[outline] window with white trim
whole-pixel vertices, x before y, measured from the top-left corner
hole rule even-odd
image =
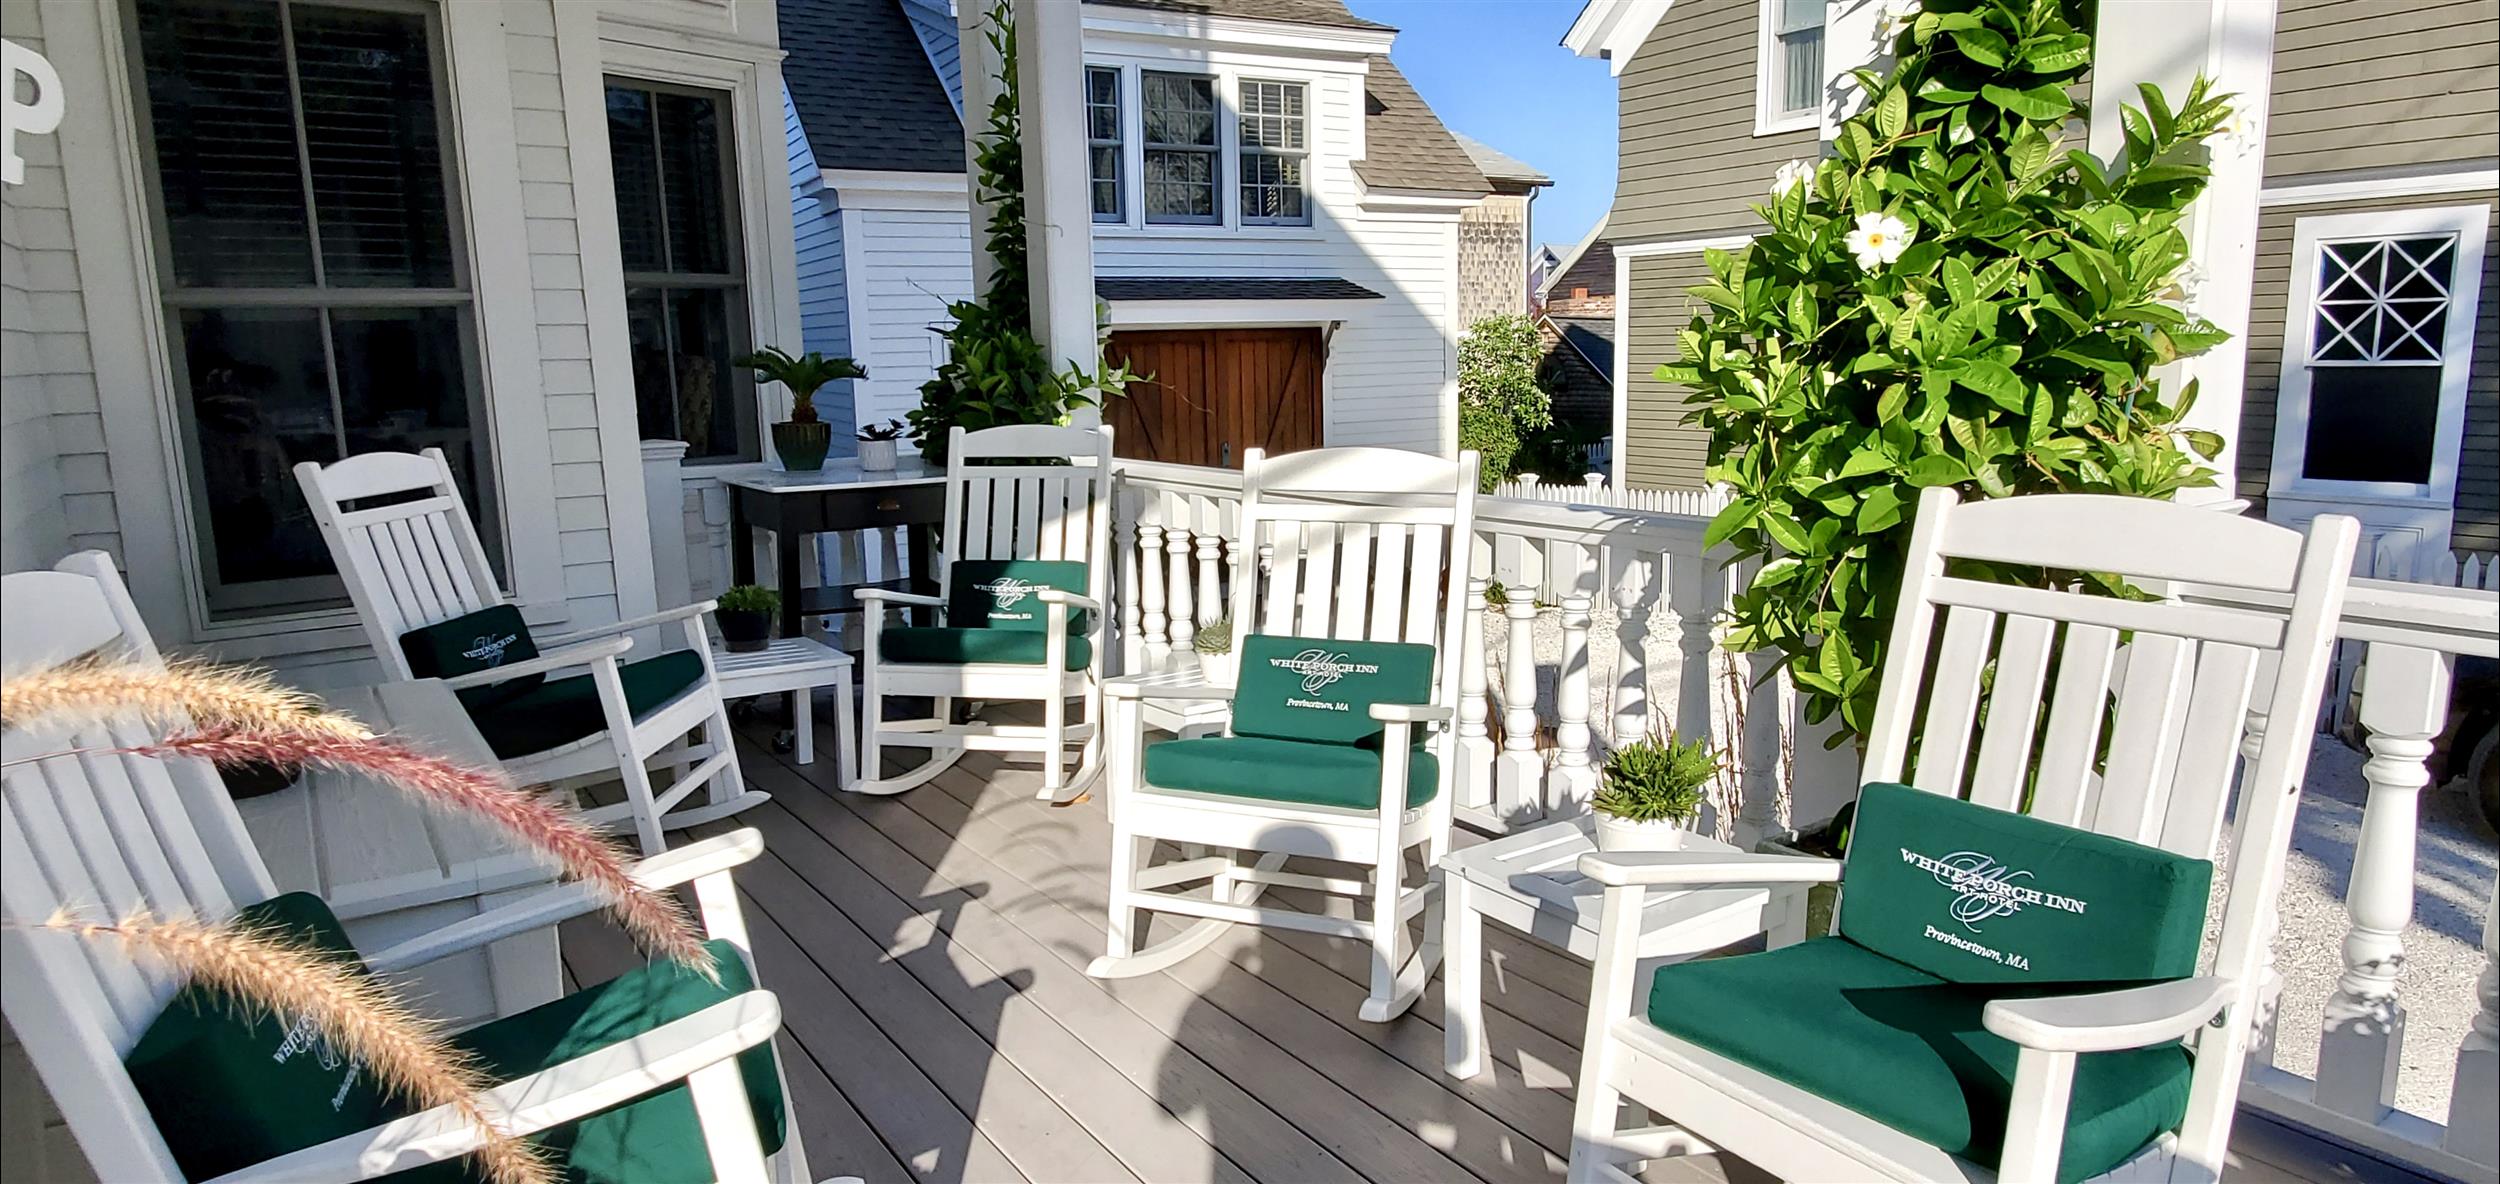
[[[1825,0],[1762,0],[1758,89],[1757,132],[1787,130],[1809,125],[1818,120],[1823,87]]]
[[[1122,177],[1124,152],[1121,102],[1121,71],[1115,67],[1086,67],[1086,104],[1089,138],[1089,175],[1093,221],[1117,223],[1125,220]]]
[[[1307,123],[1307,87],[1295,82],[1244,80],[1240,83],[1239,152],[1241,219],[1244,225],[1306,225],[1311,221],[1306,191],[1306,163],[1309,149]]]
[[[160,292],[172,346],[176,415],[206,603],[212,614],[238,616],[322,607],[343,598],[335,567],[289,472],[293,464],[372,452],[442,448],[473,514],[493,522],[493,493],[469,262],[461,248],[453,139],[446,114],[442,31],[435,11],[413,5],[272,0],[138,0],[135,13]],[[489,548],[500,546],[500,530],[480,530]]]
[[[1220,202],[1220,121],[1213,76],[1144,71],[1140,75],[1143,159],[1142,180],[1144,218],[1148,224],[1216,224],[1222,221]]]

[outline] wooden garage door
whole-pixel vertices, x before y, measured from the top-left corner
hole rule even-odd
[[[1131,370],[1154,379],[1131,386],[1126,397],[1113,400],[1105,415],[1117,433],[1116,450],[1121,457],[1239,468],[1244,451],[1255,446],[1274,454],[1322,446],[1320,379],[1323,363],[1319,330],[1312,328],[1268,329],[1149,331],[1113,333],[1105,351],[1107,360],[1124,362]]]

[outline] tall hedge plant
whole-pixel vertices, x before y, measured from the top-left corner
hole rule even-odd
[[[1916,499],[1923,487],[1954,486],[1973,499],[2057,491],[2158,497],[2213,482],[2220,437],[2183,426],[2195,389],[2162,390],[2153,368],[2212,347],[2228,336],[2188,309],[2192,270],[2181,218],[2208,178],[2203,142],[2231,122],[2230,105],[2200,78],[2175,104],[2149,85],[2122,115],[2126,149],[2116,161],[2097,160],[2072,140],[2084,113],[2071,94],[2092,60],[2089,4],[2047,0],[1893,0],[1886,13],[1895,69],[1856,74],[1867,100],[1822,160],[1783,167],[1759,213],[1765,227],[1742,253],[1710,252],[1711,281],[1691,291],[1707,307],[1680,336],[1680,359],[1657,376],[1691,388],[1694,420],[1710,432],[1708,477],[1733,489],[1706,536],[1761,564],[1733,605],[1729,648],[1780,650],[1814,720],[1839,717],[1840,740],[1867,728],[1883,661],[1924,658],[1883,652]]]

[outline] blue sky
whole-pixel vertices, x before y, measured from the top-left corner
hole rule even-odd
[[[1446,125],[1528,163],[1555,180],[1533,204],[1535,239],[1569,248],[1605,213],[1615,186],[1617,125],[1614,81],[1604,61],[1577,58],[1559,42],[1581,7],[1580,0],[1345,0],[1355,15],[1399,28],[1391,56]]]

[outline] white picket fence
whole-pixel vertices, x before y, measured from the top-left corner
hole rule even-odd
[[[1590,506],[1650,513],[1709,518],[1726,506],[1729,494],[1723,487],[1700,489],[1619,489],[1607,485],[1602,474],[1590,472],[1578,483],[1551,481],[1534,474],[1524,474],[1497,487],[1493,496],[1554,504]]]

